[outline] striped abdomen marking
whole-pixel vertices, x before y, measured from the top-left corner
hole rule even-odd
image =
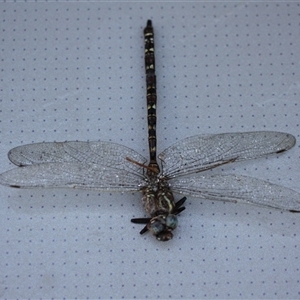
[[[150,165],[153,164],[157,165],[156,160],[156,98],[157,100],[156,91],[156,83],[155,68],[154,45],[154,34],[151,20],[148,20],[146,28],[144,29],[145,47],[145,63],[146,75],[147,97],[147,103],[148,125],[148,135],[149,145],[150,161]]]

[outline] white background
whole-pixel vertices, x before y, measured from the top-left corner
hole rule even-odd
[[[296,2],[232,2],[86,2],[0,3],[1,48],[0,145],[0,173],[13,167],[5,156],[12,147],[33,142],[75,140],[103,140],[121,143],[147,156],[147,135],[145,93],[143,29],[148,19],[152,19],[155,31],[156,58],[158,89],[158,144],[159,152],[176,141],[195,134],[261,130],[287,131],[299,139],[300,87],[300,54],[299,23],[300,5]],[[144,216],[139,194],[123,194],[61,189],[37,190],[20,190],[0,186],[0,231],[1,262],[0,295],[1,299],[70,298],[84,299],[101,298],[300,298],[299,215],[251,206],[205,201],[189,198],[172,241],[162,244],[148,234],[140,237],[141,226],[130,223],[131,218]],[[299,191],[300,165],[300,150],[298,142],[293,149],[283,155],[226,166],[226,170],[267,180]]]

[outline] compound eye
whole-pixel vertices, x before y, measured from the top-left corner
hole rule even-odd
[[[156,236],[160,233],[165,230],[165,224],[162,223],[160,219],[155,219],[157,220],[154,220],[148,223],[147,227],[150,232],[154,235]]]
[[[170,229],[172,230],[176,228],[178,224],[178,221],[177,216],[176,216],[172,214],[171,214],[167,216],[165,222],[166,222],[166,226]]]

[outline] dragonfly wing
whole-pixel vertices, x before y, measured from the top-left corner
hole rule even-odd
[[[136,164],[130,162],[125,158],[127,157],[142,164],[146,163],[146,159],[134,150],[119,144],[108,142],[91,142],[71,141],[69,142],[50,142],[30,144],[17,147],[10,150],[8,156],[12,163],[18,166],[24,166],[47,163],[72,163],[95,164],[120,169],[139,174],[143,173],[142,168]]]
[[[4,173],[0,174],[0,184],[21,188],[48,187],[61,187],[74,188],[91,189],[107,191],[135,191],[140,190],[145,183],[142,176],[123,170],[116,169],[95,164],[69,163],[62,162],[64,163],[51,163],[37,164],[13,169]]]
[[[296,191],[255,178],[245,176],[225,174],[227,175],[215,175],[189,176],[176,178],[169,180],[172,191],[183,194],[201,198],[201,199],[225,201],[252,204],[296,212],[300,212],[300,194]]]
[[[261,131],[259,132],[233,133],[228,133],[209,135],[199,135],[186,138],[171,146],[162,152],[158,157],[162,162],[164,175],[170,178],[177,176],[198,172],[213,168],[226,163],[236,161],[258,158],[269,154],[280,153],[292,148],[295,144],[295,137],[286,133],[267,131]]]

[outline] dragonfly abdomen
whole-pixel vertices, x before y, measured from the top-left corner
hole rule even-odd
[[[154,34],[151,20],[148,20],[146,28],[144,29],[145,45],[145,58],[146,80],[146,84],[147,92],[146,90],[147,102],[148,128],[149,149],[150,155],[150,163],[156,162],[156,104],[157,100],[156,89],[155,61],[154,52]]]

